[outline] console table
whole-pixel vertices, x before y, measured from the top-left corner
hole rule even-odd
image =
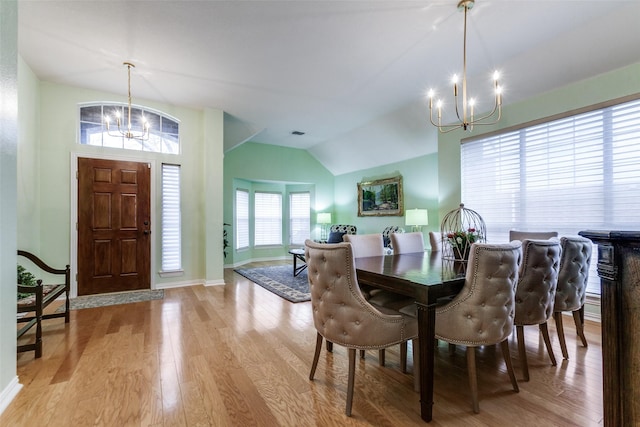
[[[601,282],[601,316],[604,425],[610,427],[640,425],[640,341],[637,334],[640,329],[640,231],[580,231],[580,235],[589,239],[598,245],[598,256],[597,269]]]

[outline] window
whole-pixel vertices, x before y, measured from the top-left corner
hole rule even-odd
[[[574,235],[585,229],[636,229],[638,223],[636,214],[640,208],[640,152],[637,148],[640,137],[640,100],[635,100],[476,140],[462,143],[462,197],[465,205],[479,212],[486,222],[488,241],[507,241],[509,229],[558,231],[560,235]],[[599,294],[599,281],[596,272],[596,251],[594,245],[588,292]]]
[[[243,249],[249,247],[249,192],[245,190],[236,190],[236,222],[235,227],[236,245],[236,249]]]
[[[115,111],[119,111],[123,118],[128,116],[128,105],[121,103],[93,103],[89,104],[81,104],[79,108],[80,123],[79,136],[79,144],[153,152],[171,154],[180,154],[179,125],[178,120],[160,112],[151,109],[136,106],[131,108],[132,132],[142,132],[142,121],[140,117],[144,116],[150,124],[149,137],[145,142],[134,139],[128,139],[121,136],[112,136],[108,133],[104,124],[104,117],[114,115]],[[118,133],[115,123],[109,128],[112,135]]]
[[[278,193],[255,192],[255,246],[266,245],[282,245],[282,195]]]
[[[290,236],[289,243],[292,245],[304,245],[305,240],[310,238],[310,192],[304,192],[302,193],[290,193],[289,197],[290,201],[289,206],[289,227]]]
[[[181,223],[180,200],[180,165],[162,164],[162,272],[182,270],[181,259]]]

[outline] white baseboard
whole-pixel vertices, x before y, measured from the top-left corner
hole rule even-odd
[[[4,411],[13,400],[23,386],[23,385],[19,383],[17,375],[10,382],[0,394],[0,413],[1,415]]]
[[[194,281],[188,281],[174,282],[160,283],[156,283],[155,289],[159,290],[161,289],[165,289],[185,287],[198,285],[202,285],[204,284],[204,280],[198,280]]]
[[[254,258],[246,260],[241,261],[233,264],[226,264],[222,267],[227,268],[236,268],[249,263],[254,262],[262,262],[275,261],[290,260],[292,259],[291,254],[287,256],[270,257],[264,258]]]
[[[587,295],[585,303],[585,308],[584,313],[585,319],[600,323],[601,321],[601,304],[600,297],[593,295]]]
[[[225,285],[225,283],[223,279],[217,279],[219,280],[215,280],[207,281],[205,282],[204,286],[216,286]]]

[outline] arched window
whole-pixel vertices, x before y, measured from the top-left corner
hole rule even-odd
[[[180,154],[179,120],[156,110],[138,106],[132,106],[131,112],[132,132],[142,132],[142,122],[140,118],[144,115],[150,126],[148,139],[143,141],[122,136],[113,136],[108,133],[104,121],[105,115],[113,116],[118,109],[123,117],[128,117],[127,104],[123,103],[101,103],[87,103],[79,105],[79,144],[162,153],[171,154]],[[111,124],[111,134],[116,134],[120,132],[112,130],[115,125]]]

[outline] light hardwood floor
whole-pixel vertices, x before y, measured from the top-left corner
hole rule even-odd
[[[314,382],[308,380],[316,336],[309,303],[291,304],[230,270],[225,270],[226,286],[197,286],[166,290],[164,300],[74,311],[67,326],[61,318],[44,322],[43,358],[34,360],[32,351],[18,355],[18,376],[24,387],[0,417],[0,426],[330,426],[593,426],[602,424],[602,394],[600,328],[598,323],[587,322],[586,331],[589,347],[584,349],[577,341],[571,318],[565,324],[570,360],[563,361],[552,321],[549,326],[558,366],[550,366],[537,326],[525,327],[531,381],[520,381],[520,394],[513,393],[499,348],[489,346],[478,351],[480,414],[472,413],[464,349],[459,347],[451,356],[445,342],[436,350],[434,420],[428,425],[420,420],[419,395],[413,391],[413,376],[399,372],[398,349],[387,350],[386,367],[378,367],[377,352],[368,352],[365,360],[357,359],[353,417],[344,416],[347,376],[346,349],[335,345],[333,354],[322,352]],[[514,331],[509,343],[518,379],[522,379]]]

